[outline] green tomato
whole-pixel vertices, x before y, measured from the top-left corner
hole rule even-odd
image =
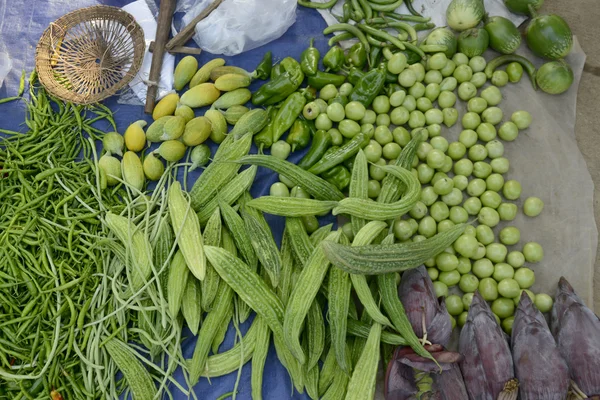
[[[439,271],[437,268],[433,267],[430,267],[426,269],[429,276],[432,281],[436,281],[437,280],[439,275]]]
[[[373,138],[375,133],[375,129],[373,125],[371,124],[364,124],[359,128],[361,128],[361,132],[364,133],[367,138],[371,139]]]
[[[389,143],[393,142],[393,137],[392,133],[388,127],[384,125],[383,125],[376,127],[374,134],[374,140],[376,140],[379,144],[383,146]]]
[[[370,178],[375,180],[380,181],[386,176],[386,172],[381,168],[378,166],[387,165],[386,161],[382,159],[379,159],[373,164],[369,166],[369,174]]]
[[[424,236],[428,238],[433,236],[436,234],[437,230],[437,225],[435,220],[430,216],[425,216],[419,223],[418,232],[419,234]]]
[[[487,189],[492,191],[497,192],[501,190],[504,184],[504,179],[502,175],[501,174],[493,173],[486,178],[486,185]],[[502,220],[502,215],[501,218]]]
[[[332,84],[326,84],[320,91],[319,95],[322,100],[327,101],[331,99],[332,99],[338,95],[338,89]]]
[[[389,114],[378,114],[376,118],[376,125],[379,126],[383,125],[388,126],[390,126],[391,122],[391,118]]]
[[[308,120],[312,120],[316,119],[321,112],[319,105],[316,102],[312,101],[314,102],[310,102],[304,106],[303,110],[303,114],[304,118]]]
[[[469,196],[478,197],[485,192],[486,188],[485,182],[483,179],[477,178],[470,181],[467,187],[467,192]]]
[[[366,113],[366,109],[363,104],[357,101],[352,101],[347,103],[345,107],[345,116],[350,119],[356,121],[360,121],[365,117]]]
[[[373,110],[366,110],[365,113],[364,117],[361,119],[360,123],[363,124],[367,124],[367,123],[371,124],[375,124],[377,115]]]
[[[417,110],[413,110],[410,114],[408,123],[409,127],[413,129],[425,126],[426,120],[424,115],[421,111]]]
[[[450,193],[441,196],[442,201],[449,206],[456,206],[460,205],[463,201],[463,195],[461,191],[457,188],[453,188]],[[452,179],[453,181],[454,183],[454,179]]]
[[[455,77],[456,78],[458,83],[468,82],[472,78],[473,72],[471,68],[466,64],[462,64],[457,66],[453,73],[453,77]]]
[[[522,267],[517,269],[514,275],[514,279],[518,282],[520,289],[529,289],[535,282],[535,276],[534,272],[530,269],[526,267]]]
[[[486,257],[491,261],[495,263],[503,263],[505,260],[508,251],[505,245],[498,243],[491,243],[486,246]]]
[[[487,122],[493,125],[497,125],[498,124],[502,121],[503,117],[503,111],[498,107],[488,107],[482,114],[482,118],[484,122]]]
[[[489,301],[495,301],[498,297],[498,293],[497,284],[495,280],[491,278],[487,277],[480,280],[478,289],[480,293],[484,300]]]
[[[408,93],[414,97],[416,99],[418,99],[424,96],[425,91],[425,87],[421,82],[417,82],[409,89]]]
[[[409,88],[413,86],[416,81],[417,83],[417,76],[413,70],[409,68],[410,69],[405,69],[401,71],[398,77],[398,83],[402,86],[406,88]]]
[[[481,56],[473,56],[469,61],[469,65],[473,72],[483,72],[487,64],[485,59]]]
[[[453,73],[456,67],[456,63],[452,60],[448,60],[448,61],[445,67],[441,70],[440,71],[443,77],[450,77]]]
[[[471,258],[474,260],[479,260],[485,257],[486,251],[486,247],[482,244],[480,242],[478,249],[478,250],[474,256]]]
[[[348,222],[342,226],[342,231],[344,235],[348,238],[348,240],[352,241],[354,237],[354,235],[351,223],[349,222]]]
[[[454,106],[456,102],[456,96],[453,92],[449,91],[442,91],[439,95],[438,99],[438,103],[439,107],[443,109],[445,108],[449,108]]]
[[[440,201],[436,201],[430,208],[429,212],[431,216],[432,217],[438,222],[439,222],[448,218],[449,216],[449,210],[448,206],[444,203]]]
[[[489,226],[483,225],[478,225],[476,228],[476,237],[478,241],[485,245],[488,245],[494,242],[495,238],[494,232],[492,230]]]
[[[374,140],[371,140],[368,145],[364,148],[364,152],[366,157],[368,161],[372,162],[376,162],[381,158],[382,154],[382,148],[380,144]]]
[[[478,220],[480,224],[486,225],[490,227],[495,227],[499,222],[500,218],[498,213],[495,209],[488,207],[482,207],[478,215]]]
[[[361,132],[361,126],[355,121],[348,119],[343,119],[338,125],[338,129],[342,135],[346,138],[350,139],[357,135]]]
[[[289,157],[291,150],[291,145],[285,141],[284,140],[280,140],[276,142],[271,146],[271,155],[275,157],[280,159],[285,160]]]
[[[515,204],[509,203],[501,203],[497,210],[498,210],[499,215],[501,220],[506,221],[513,221],[516,216],[517,211],[517,207]]]
[[[332,145],[335,146],[341,146],[343,143],[343,139],[344,139],[342,135],[338,129],[333,128],[328,130],[328,134],[330,135],[332,141]]]
[[[486,179],[492,172],[492,167],[487,163],[482,161],[478,161],[474,163],[474,167],[473,174],[476,178]]]
[[[421,201],[427,206],[431,206],[437,200],[438,196],[438,195],[434,190],[432,186],[426,186],[428,187],[424,187],[421,191]]]
[[[499,238],[502,243],[506,245],[512,245],[517,244],[520,240],[520,232],[518,228],[509,226],[510,227],[505,227],[501,230],[499,234]]]
[[[326,101],[320,98],[317,99],[313,102],[318,105],[320,114],[321,113],[326,113],[326,112],[328,105]]]
[[[352,92],[354,88],[352,84],[348,82],[346,82],[340,86],[339,91],[339,95],[348,97]]]
[[[412,218],[419,220],[424,217],[428,213],[428,209],[426,205],[422,202],[418,200],[410,211],[409,214]]]
[[[336,102],[331,104],[330,104],[327,109],[327,115],[331,121],[335,122],[339,122],[345,119],[345,113],[344,106],[341,104]]]
[[[439,222],[437,227],[438,233],[446,232],[447,231],[453,228],[455,225],[451,220],[447,219]]]
[[[506,86],[509,80],[508,74],[505,71],[499,70],[495,71],[494,72],[491,79],[491,83],[497,87],[501,87]]]
[[[291,197],[300,198],[310,199],[311,197],[309,193],[302,187],[297,185],[292,188],[290,195]]]
[[[408,66],[408,68],[414,72],[415,72],[417,82],[421,82],[424,80],[425,72],[425,67],[420,63],[416,63]]]
[[[501,174],[503,174],[507,173],[510,167],[510,164],[508,159],[504,157],[499,157],[494,159],[489,163],[492,167],[493,172]]]
[[[480,144],[475,144],[469,148],[468,155],[469,159],[470,159],[475,162],[478,161],[482,161],[486,159],[488,155],[488,152],[486,147]]]
[[[525,258],[522,252],[518,251],[512,251],[508,253],[507,258],[507,263],[513,267],[514,268],[519,268],[523,266],[525,262]]]
[[[456,175],[451,179],[453,179],[455,188],[461,191],[463,191],[467,188],[468,184],[468,179],[466,176],[462,175]]]
[[[387,66],[388,71],[393,74],[399,74],[405,69],[407,65],[407,61],[406,57],[403,53],[399,52],[393,55],[388,61]]]
[[[453,142],[449,144],[447,152],[450,157],[454,160],[457,161],[463,158],[466,153],[466,147],[463,143],[459,142]]]
[[[523,74],[523,68],[521,64],[517,62],[512,62],[507,65],[506,70],[508,77],[509,81],[513,83],[515,83],[519,82]]]
[[[509,299],[505,298],[498,298],[493,301],[491,308],[493,313],[501,319],[507,318],[513,315],[515,306],[513,301]]]
[[[510,121],[508,121],[503,123],[498,131],[498,135],[502,140],[509,141],[514,141],[518,136],[519,132],[517,126],[514,122]]]
[[[457,79],[451,76],[447,76],[449,77],[444,78],[442,82],[440,84],[440,88],[442,91],[446,91],[453,92],[456,88],[458,85]]]
[[[453,246],[456,251],[461,255],[466,258],[470,258],[477,252],[478,246],[478,242],[476,238],[472,236],[463,234],[456,240]]]
[[[437,169],[443,166],[445,158],[445,156],[444,152],[434,148],[427,153],[426,161],[428,166],[432,168],[433,169]],[[443,193],[439,193],[437,194],[441,194]]]
[[[420,164],[417,168],[418,178],[421,184],[426,184],[430,182],[434,175],[436,171],[427,164]]]
[[[479,114],[471,112],[468,112],[463,115],[461,122],[462,122],[462,127],[465,129],[475,129],[480,125],[481,121]]]
[[[502,328],[507,335],[510,336],[512,335],[512,328],[514,321],[514,316],[510,316],[510,317],[504,319],[501,324]]]
[[[462,311],[464,312],[460,314],[457,320],[458,326],[461,328],[465,325],[468,317],[468,312],[466,311]]]
[[[433,186],[434,192],[439,195],[445,195],[451,192],[454,187],[454,183],[452,179],[450,178],[444,178],[437,181],[435,182]]]
[[[470,215],[477,215],[481,209],[482,205],[480,199],[477,197],[470,197],[463,203],[463,207],[467,212]]]
[[[428,125],[437,124],[439,127],[439,124],[443,123],[444,118],[443,113],[442,111],[436,108],[433,108],[426,110],[424,115],[426,120],[426,124]],[[427,98],[423,98],[421,99],[425,99]]]
[[[523,250],[524,257],[527,262],[534,263],[542,261],[544,256],[543,248],[539,243],[535,242],[529,242],[524,245]]]
[[[431,124],[427,126],[428,137],[433,138],[441,135],[441,125],[439,124]]]
[[[388,97],[383,95],[381,95],[376,97],[373,101],[372,106],[373,109],[376,113],[381,114],[387,113],[390,109],[390,102]]]
[[[486,190],[480,197],[483,206],[490,207],[496,209],[497,209],[500,204],[501,204],[502,200],[500,196],[497,192],[489,190]]]
[[[277,183],[272,184],[270,188],[270,193],[269,191],[270,196],[281,197],[289,197],[290,195],[289,188],[284,183],[280,182],[275,182]]]
[[[476,229],[474,226],[469,224],[465,228],[465,230],[463,234],[473,236],[475,237],[476,235]]]
[[[456,295],[449,295],[445,300],[446,309],[451,316],[457,316],[461,314],[464,310],[464,305],[463,305],[461,297],[460,297]]]
[[[426,160],[426,158],[428,154],[433,148],[430,144],[426,142],[422,142],[417,149],[416,156],[417,154],[418,159],[422,161]]]
[[[499,282],[505,279],[512,279],[514,276],[514,268],[510,265],[506,263],[500,262],[495,265],[494,268],[493,278],[498,282]]]
[[[403,102],[406,96],[406,92],[403,90],[398,90],[393,93],[390,97],[390,105],[393,107],[399,107]]]
[[[457,270],[461,275],[468,274],[471,270],[471,262],[469,258],[463,257],[459,257],[459,264],[457,268]]]
[[[463,144],[467,149],[471,147],[477,143],[478,138],[477,134],[474,130],[468,129],[461,131],[461,132],[459,136],[459,142]]]
[[[425,89],[425,97],[429,99],[433,103],[439,96],[441,92],[440,84],[432,82],[427,85]]]
[[[506,298],[510,298],[511,299],[517,297],[519,294],[521,289],[517,281],[511,278],[505,278],[500,280],[498,284],[498,291],[500,295]]]
[[[384,145],[382,151],[383,157],[389,160],[394,160],[398,158],[401,153],[401,148],[397,143],[393,142]]]
[[[283,175],[280,174],[278,177],[279,177],[280,182],[284,184],[290,189],[296,186],[296,184]]]
[[[489,106],[497,106],[502,100],[502,95],[499,89],[495,86],[489,86],[480,93],[481,97],[484,98],[487,102]]]
[[[503,156],[504,152],[504,147],[503,143],[497,140],[492,140],[488,142],[485,146],[488,151],[488,157],[492,159],[498,158]]]
[[[528,197],[525,201],[523,207],[523,211],[526,216],[531,217],[535,217],[539,215],[542,211],[544,207],[544,202],[540,198],[536,197]]]
[[[401,106],[402,107],[398,107],[394,108],[390,114],[390,119],[392,124],[397,125],[403,125],[408,122],[410,115],[409,111],[405,108]]]
[[[330,118],[328,117],[327,113],[322,113],[316,118],[315,125],[316,129],[321,130],[326,130],[326,131],[332,128],[332,122]]]
[[[492,276],[494,271],[494,265],[488,258],[482,258],[477,260],[473,263],[472,270],[473,274],[480,279],[487,278]]]
[[[436,297],[446,297],[448,294],[448,286],[442,282],[439,281],[439,280],[435,280],[437,281],[433,282],[433,286]]]
[[[378,197],[381,191],[381,185],[379,181],[378,180],[370,179],[368,182],[367,187],[368,197],[373,199]]]
[[[396,127],[393,131],[392,133],[394,138],[394,141],[401,146],[405,146],[410,142],[411,138],[411,136],[409,132],[403,127]]]
[[[442,252],[435,257],[436,265],[439,270],[443,272],[453,271],[457,268],[459,263],[458,259],[455,255],[444,252]]]
[[[518,181],[514,180],[510,180],[506,181],[503,187],[503,194],[506,199],[511,200],[516,200],[520,197],[521,193],[521,185]]]
[[[431,100],[430,100],[426,97],[421,97],[417,99],[417,109],[421,111],[421,112],[425,112],[434,108],[433,107]],[[439,109],[435,109],[435,110],[440,112],[440,119],[439,121],[435,121],[435,123],[441,123],[443,120],[443,115]]]
[[[475,73],[474,73],[470,81],[476,88],[481,88],[487,81],[487,77],[485,73],[483,72],[477,72]]]
[[[487,109],[487,101],[484,99],[480,97],[473,97],[468,101],[467,108],[469,112],[472,112],[480,114]]]
[[[416,108],[416,99],[410,94],[406,96],[402,104],[402,107],[406,108],[409,112],[412,111],[414,111]]]
[[[469,82],[462,82],[459,87],[458,90],[458,95],[461,100],[466,101],[467,101],[473,98],[477,95],[477,88],[473,83]]]
[[[497,134],[496,128],[491,124],[487,122],[480,123],[477,127],[476,131],[480,140],[484,142],[490,142],[490,141],[495,139]]]
[[[439,281],[445,284],[449,287],[452,287],[458,284],[460,280],[461,276],[461,274],[456,270],[451,270],[453,271],[446,272],[442,272],[439,274],[438,281]]]
[[[403,241],[410,239],[414,232],[410,222],[407,220],[399,219],[395,219],[393,226],[393,231],[394,235],[398,240]]]
[[[463,303],[464,309],[467,310],[469,309],[472,302],[473,296],[474,296],[474,292],[477,288],[476,286],[475,289],[471,291],[466,292],[461,298]],[[477,286],[479,282],[477,280]]]
[[[446,65],[448,61],[447,57],[446,57],[445,53],[440,52],[433,55],[427,60],[427,65],[428,69],[432,70],[436,70],[438,71],[444,68]]]
[[[319,228],[319,222],[317,218],[315,216],[309,215],[310,216],[306,216],[302,217],[302,221],[305,229],[306,229],[307,233],[311,234]]]
[[[457,122],[458,118],[458,110],[455,108],[445,108],[442,110],[444,117],[444,125],[449,128],[451,127]]]
[[[545,313],[550,312],[552,308],[553,304],[553,298],[548,295],[544,293],[540,293],[535,295],[535,299],[534,303],[540,312]]]

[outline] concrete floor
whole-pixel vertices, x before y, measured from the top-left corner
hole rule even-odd
[[[546,0],[541,10],[544,13],[554,13],[560,15],[567,21],[580,43],[587,56],[587,58],[579,88],[577,105],[576,138],[582,152],[595,185],[594,207],[597,226],[600,228],[600,109],[598,98],[600,91],[600,36],[600,0]],[[596,312],[600,312],[600,250],[597,256],[596,262],[594,307]]]

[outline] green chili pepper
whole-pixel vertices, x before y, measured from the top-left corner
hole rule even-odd
[[[343,31],[348,32],[355,36],[365,47],[366,51],[369,52],[370,50],[370,46],[368,42],[364,33],[359,29],[355,26],[350,24],[335,24],[331,25],[323,30],[323,34],[327,35],[333,32],[339,31]],[[332,46],[331,39],[329,45]]]
[[[347,96],[338,94],[338,95],[328,101],[328,105],[335,103],[339,103],[343,105],[344,106],[348,103],[348,99]]]
[[[255,71],[256,78],[263,80],[265,80],[269,78],[271,74],[272,70],[272,52],[268,51],[264,56],[262,60],[257,67]]]
[[[383,88],[386,80],[387,69],[384,64],[381,64],[377,69],[373,69],[368,72],[356,83],[352,92],[349,97],[349,101],[360,101],[365,107],[369,107],[374,99]]]
[[[352,7],[350,3],[349,2],[345,2],[343,6],[343,15],[341,21],[341,22],[346,23],[347,23],[350,18],[352,10]]]
[[[310,76],[314,75],[317,71],[320,57],[320,53],[318,49],[314,47],[314,38],[311,38],[309,47],[302,52],[301,57],[301,68],[305,75]]]
[[[350,48],[346,57],[346,63],[355,67],[361,69],[366,65],[367,59],[367,52],[365,46],[360,42],[355,44]]]
[[[285,72],[285,69],[282,64],[277,64],[273,66],[272,67],[270,75],[270,78],[273,79],[277,78],[277,77]]]
[[[308,77],[308,84],[312,87],[319,89],[323,88],[326,84],[332,84],[337,87],[341,86],[345,81],[346,77],[342,75],[333,74],[320,71],[316,71],[318,72],[314,75]]]
[[[371,50],[369,58],[370,60],[370,65],[373,66],[378,65],[381,59],[382,52],[381,49],[383,48],[374,46]]]
[[[421,23],[425,23],[430,21],[430,17],[424,17],[417,15],[413,14],[409,15],[402,14],[398,14],[394,12],[385,12],[384,14],[385,16],[396,20],[414,22]],[[407,6],[408,8],[408,3]],[[412,8],[412,3],[411,6]]]
[[[298,4],[304,7],[310,8],[321,9],[328,9],[333,7],[337,2],[337,0],[331,0],[327,2],[323,3],[318,3],[312,2],[309,0],[298,0]]]
[[[421,23],[418,23],[412,26],[417,31],[421,31],[433,29],[436,25],[434,23],[430,22],[425,22]]]
[[[349,185],[351,178],[351,174],[345,166],[339,165],[321,174],[321,177],[338,188],[340,190],[344,190]]]
[[[412,1],[413,0],[406,0],[406,4],[407,8],[411,14],[418,17],[422,17],[421,14],[416,11],[413,6]]]
[[[271,105],[279,102],[285,99],[297,90],[304,79],[304,75],[299,63],[295,59],[288,57],[281,61],[280,63],[285,70],[285,72],[261,86],[261,88],[252,95],[252,103],[255,105]]]
[[[269,121],[265,127],[257,134],[253,138],[254,142],[259,149],[259,152],[266,148],[270,148],[273,143],[273,138],[272,129],[278,110],[274,107],[269,107],[268,112],[268,117]]]
[[[348,82],[355,86],[363,77],[365,74],[364,72],[356,68],[350,68],[350,69],[346,78],[347,78]]]
[[[336,72],[340,70],[343,65],[345,58],[344,51],[340,47],[336,46],[332,46],[329,50],[325,55],[323,59],[323,63],[327,70],[327,71],[331,71]]]
[[[296,92],[288,96],[279,109],[275,118],[275,121],[272,128],[273,143],[279,140],[283,133],[289,129],[301,113],[306,102],[306,99],[302,93]]]
[[[297,119],[292,126],[288,135],[286,139],[286,142],[291,145],[293,153],[297,149],[303,149],[309,144],[311,135],[310,132],[310,127],[306,120]]]
[[[365,133],[361,132],[355,136],[349,141],[334,151],[327,153],[314,165],[309,170],[309,172],[318,175],[354,156],[363,147],[368,143],[370,139]]]
[[[323,130],[319,130],[313,135],[311,146],[306,154],[300,161],[297,165],[303,169],[307,169],[311,167],[321,159],[329,148],[330,148],[332,141],[331,135],[327,132]]]
[[[340,34],[336,35],[329,39],[328,44],[330,47],[341,41],[348,40],[355,38],[355,37],[352,33],[348,32],[345,32]]]

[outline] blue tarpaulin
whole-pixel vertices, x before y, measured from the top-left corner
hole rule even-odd
[[[0,98],[16,95],[22,70],[31,71],[35,64],[35,48],[42,33],[50,23],[68,12],[84,7],[99,4],[103,4],[121,7],[132,1],[109,0],[97,2],[92,0],[26,0],[18,1],[0,0],[0,38],[12,60],[13,68],[0,89]],[[267,50],[273,52],[274,62],[289,56],[299,59],[301,53],[309,44],[310,38],[315,37],[315,45],[323,54],[328,50],[327,39],[321,34],[326,24],[316,11],[299,7],[295,24],[280,38],[261,47],[233,57],[225,57],[227,64],[241,67],[253,72]],[[265,367],[263,386],[263,398],[268,399],[279,399],[288,398],[301,399],[309,397],[295,392],[286,371],[277,359],[272,345]],[[122,134],[130,123],[140,119],[152,122],[152,118],[144,113],[143,106],[124,105],[117,102],[118,97],[114,96],[103,102],[113,111],[118,130]],[[224,394],[233,390],[237,373],[209,380],[203,377],[194,389],[199,398],[208,400],[215,399]],[[24,105],[18,101],[0,105],[0,129],[23,130],[24,112]],[[277,174],[260,167],[256,179],[251,191],[255,197],[268,193],[270,185],[278,180]],[[251,363],[247,363],[242,370],[238,395],[238,399],[251,399],[250,385]],[[283,219],[271,216],[267,217],[279,242],[283,229]],[[184,355],[189,359],[192,355],[196,339],[187,331],[188,337],[184,343]],[[226,350],[234,344],[235,331],[231,325],[226,339],[220,350]],[[204,52],[198,58],[200,65],[218,56]],[[295,162],[301,158],[305,151],[292,154],[289,160]],[[192,185],[200,172],[193,171],[187,184]],[[242,333],[248,329],[253,316],[241,326]],[[176,399],[186,398],[183,394],[173,389]],[[251,90],[257,89],[263,82],[253,82]],[[176,378],[185,385],[180,372]],[[205,109],[198,109],[195,114],[202,115]],[[176,22],[181,18],[182,14],[176,14]],[[216,146],[211,144],[214,153]],[[176,62],[182,57],[178,55]]]

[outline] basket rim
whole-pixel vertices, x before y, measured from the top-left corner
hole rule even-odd
[[[141,68],[146,50],[146,44],[143,30],[131,14],[118,7],[103,5],[96,5],[75,10],[65,14],[49,24],[42,34],[36,46],[35,59],[35,65],[39,81],[49,93],[63,100],[77,104],[89,104],[99,102],[115,94],[133,80]],[[122,25],[131,36],[133,51],[131,63],[127,72],[120,80],[111,86],[104,88],[98,93],[85,95],[74,91],[58,83],[53,77],[53,69],[51,65],[51,59],[54,49],[50,43],[52,37],[57,35],[56,28],[65,29],[58,34],[64,37],[70,29],[82,23],[96,19],[97,16],[103,19],[111,19]]]

